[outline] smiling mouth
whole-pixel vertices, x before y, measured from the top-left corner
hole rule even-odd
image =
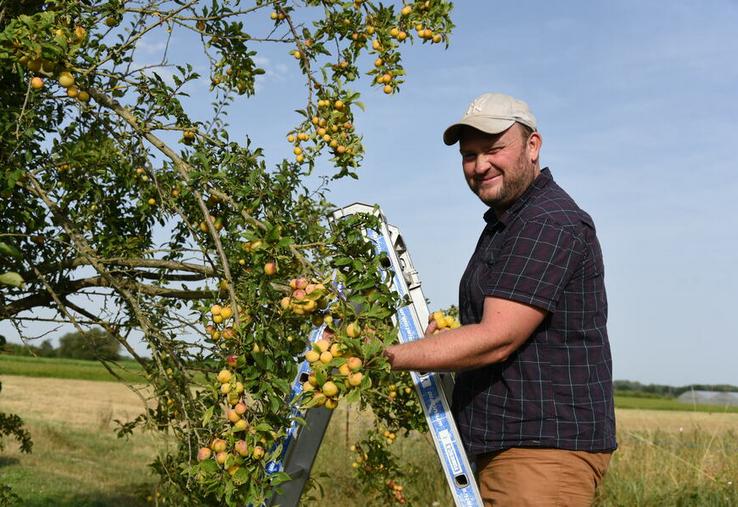
[[[480,179],[478,179],[479,184],[483,185],[486,184],[490,183],[496,180],[502,176],[501,174],[498,174],[493,176]]]

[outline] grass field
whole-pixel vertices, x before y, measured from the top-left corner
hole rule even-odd
[[[738,406],[703,405],[684,403],[672,398],[647,398],[619,395],[615,394],[615,404],[617,408],[628,409],[634,409],[682,411],[713,413],[738,413]]]
[[[83,507],[144,506],[156,480],[147,466],[157,454],[173,444],[160,435],[136,434],[128,441],[118,439],[113,435],[114,419],[129,420],[141,412],[144,403],[125,386],[110,382],[7,375],[4,361],[1,365],[3,390],[0,396],[0,411],[16,413],[23,417],[34,440],[34,453],[22,456],[12,440],[0,457],[0,482],[10,485],[24,499],[21,505],[33,507]],[[617,408],[619,449],[616,453],[597,502],[597,506],[738,506],[738,414],[721,409],[712,411],[674,410],[674,404],[650,408]],[[361,506],[370,505],[369,499],[358,490],[352,476],[350,446],[370,423],[372,415],[342,404],[336,409],[312,473],[324,487],[324,497],[304,505],[326,505]],[[398,438],[394,449],[408,465],[405,484],[408,497],[416,499],[415,506],[446,506],[452,503],[433,448],[428,437],[414,434],[407,438]],[[619,406],[655,401],[651,399],[619,399]],[[66,362],[67,373],[74,369]]]
[[[101,364],[96,361],[55,358],[46,358],[27,356],[15,356],[0,354],[0,373],[4,375],[20,375],[34,377],[61,378],[103,381],[116,381],[115,377]],[[132,360],[118,361],[118,366],[112,366],[113,371],[126,381],[132,383],[143,383],[143,370],[138,363]]]

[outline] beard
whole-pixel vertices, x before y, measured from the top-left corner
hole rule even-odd
[[[472,189],[485,204],[499,212],[506,210],[517,198],[521,196],[535,179],[536,175],[535,166],[526,159],[525,152],[522,152],[516,161],[515,168],[507,171],[503,174],[501,186],[495,191],[488,194],[478,187]]]

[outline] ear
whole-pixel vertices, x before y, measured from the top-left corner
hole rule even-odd
[[[542,144],[542,138],[538,131],[534,131],[529,137],[527,141],[527,151],[529,160],[533,163],[538,163],[540,151]]]

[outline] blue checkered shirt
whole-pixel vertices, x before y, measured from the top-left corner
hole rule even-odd
[[[453,409],[461,435],[468,452],[473,455],[514,447],[539,447],[593,451],[616,449],[612,380],[611,355],[606,327],[607,309],[602,254],[591,217],[579,208],[570,196],[555,183],[548,169],[544,169],[520,198],[498,218],[491,209],[484,216],[487,223],[460,283],[459,309],[462,325],[481,322],[485,297],[492,296],[520,302],[546,310],[547,316],[526,342],[505,361],[457,374],[453,398]]]

